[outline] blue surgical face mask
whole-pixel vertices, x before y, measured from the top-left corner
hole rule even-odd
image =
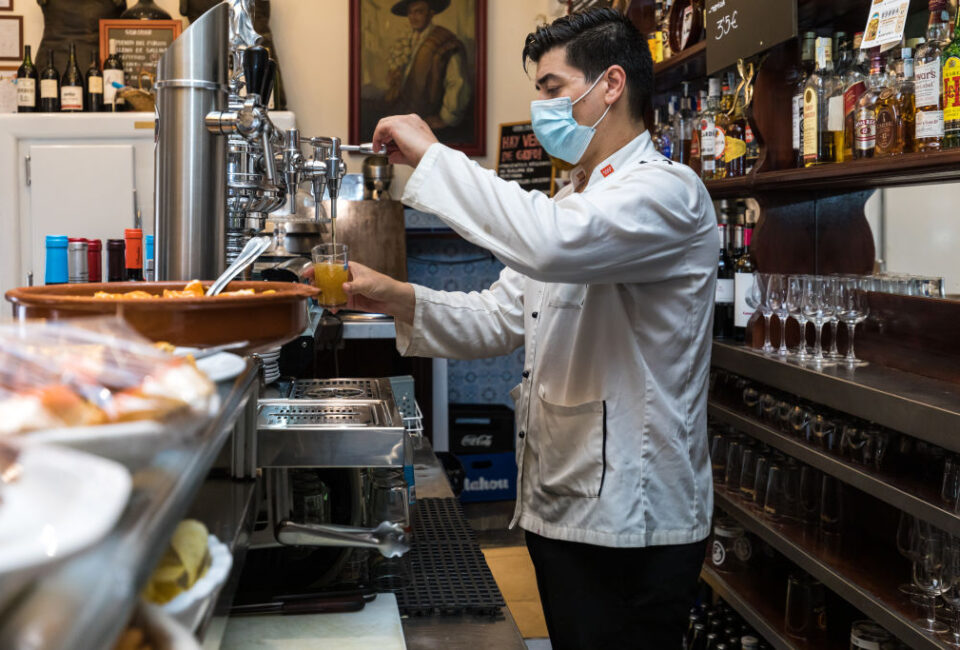
[[[591,126],[580,125],[573,117],[573,105],[580,101],[592,91],[603,77],[601,74],[586,92],[574,101],[565,96],[546,100],[536,100],[531,102],[532,128],[539,142],[550,156],[575,165],[580,161],[595,134],[597,125],[604,119],[610,109],[609,104],[602,116]]]

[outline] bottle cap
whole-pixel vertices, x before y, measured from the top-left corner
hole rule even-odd
[[[94,252],[98,252],[102,251],[102,243],[100,239],[87,239],[88,246],[88,250]]]
[[[69,242],[67,236],[63,236],[48,235],[46,238],[46,248],[61,248],[66,249]]]
[[[124,234],[126,239],[132,239],[141,240],[143,236],[142,229],[133,228],[135,229],[125,229]]]
[[[45,284],[62,284],[68,282],[68,256],[67,252],[68,242],[68,237],[56,235],[46,237],[46,247]]]
[[[84,283],[88,281],[88,257],[87,242],[84,240],[77,240],[68,242],[68,277],[69,283]]]
[[[146,235],[145,240],[145,259],[150,260],[154,259],[154,235]]]

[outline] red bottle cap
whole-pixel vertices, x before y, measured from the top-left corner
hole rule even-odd
[[[141,269],[143,265],[142,254],[142,229],[125,229],[125,237],[127,244],[125,254],[125,263],[127,269]]]

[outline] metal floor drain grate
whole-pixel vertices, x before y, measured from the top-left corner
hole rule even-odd
[[[500,618],[505,602],[456,498],[442,499],[421,499],[417,501],[415,524],[412,547],[408,555],[411,579],[407,586],[394,592],[402,615],[415,616],[467,614]]]

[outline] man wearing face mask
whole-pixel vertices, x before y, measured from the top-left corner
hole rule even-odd
[[[466,240],[492,251],[506,266],[497,282],[481,293],[439,292],[393,280],[352,263],[349,308],[390,313],[397,319],[397,348],[405,355],[469,359],[504,355],[525,344],[526,368],[516,389],[518,496],[513,523],[525,529],[553,648],[678,648],[704,556],[713,502],[706,430],[706,400],[716,268],[716,219],[708,194],[696,174],[656,153],[642,118],[653,91],[652,64],[647,44],[627,18],[610,8],[562,17],[528,36],[523,52],[524,65],[534,64],[539,99],[531,105],[533,130],[548,153],[573,165],[572,182],[552,200],[540,192],[527,192],[439,143],[418,116],[386,117],[377,127],[373,142],[390,146],[392,160],[417,167],[405,189],[403,203],[438,215]]]

